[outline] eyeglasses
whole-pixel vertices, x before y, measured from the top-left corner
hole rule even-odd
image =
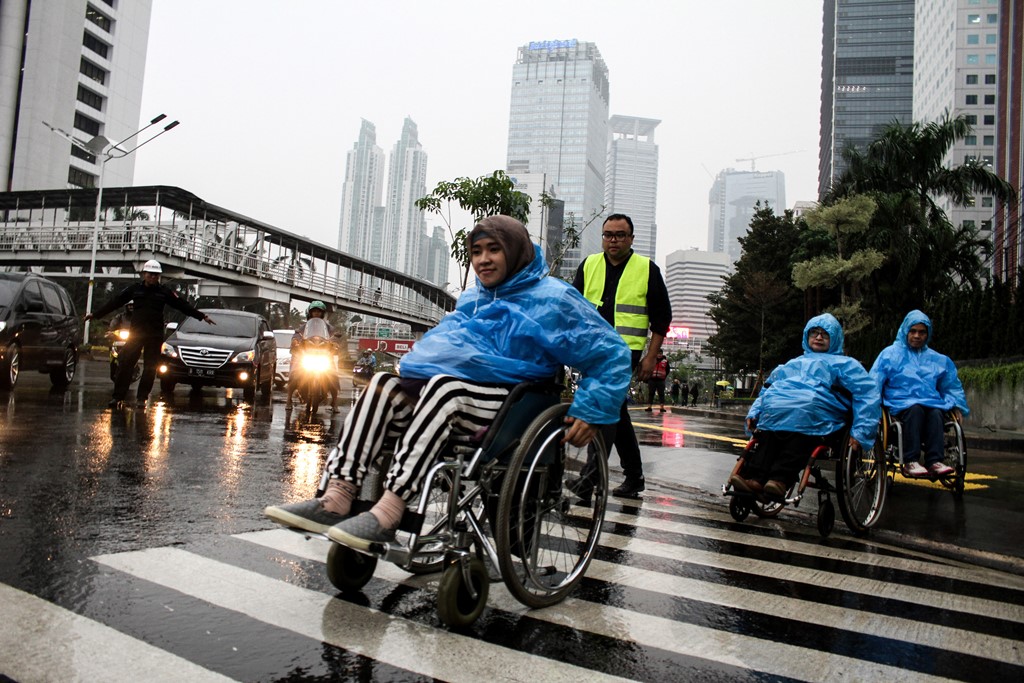
[[[602,236],[605,240],[612,241],[622,241],[628,238],[632,237],[632,235],[625,233],[615,233],[603,232]]]
[[[825,331],[820,329],[811,330],[808,334],[808,338],[815,338],[819,337],[824,338],[828,338],[831,336]]]

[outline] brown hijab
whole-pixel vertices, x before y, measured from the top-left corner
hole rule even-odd
[[[520,271],[533,261],[535,254],[534,246],[525,227],[520,221],[508,216],[496,215],[482,219],[472,230],[467,239],[467,244],[469,248],[479,239],[486,236],[492,238],[500,244],[506,256],[506,261],[508,269],[506,280]]]

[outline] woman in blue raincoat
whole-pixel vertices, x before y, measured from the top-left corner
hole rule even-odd
[[[748,433],[758,430],[758,447],[748,458],[743,471],[729,480],[733,488],[744,492],[764,495],[772,500],[781,500],[798,477],[813,449],[822,444],[839,446],[836,440],[847,425],[851,424],[849,442],[855,448],[869,449],[873,446],[880,417],[880,404],[878,388],[859,361],[842,354],[844,335],[836,317],[826,313],[811,318],[804,327],[803,354],[776,368],[766,380],[765,387],[748,412],[746,422]]]
[[[918,309],[907,314],[898,331],[894,343],[883,350],[876,359],[870,372],[879,390],[883,403],[902,424],[903,475],[908,477],[947,476],[955,471],[942,461],[944,453],[944,413],[949,412],[956,421],[969,413],[963,388],[958,376],[956,367],[948,357],[929,348],[928,344],[931,339],[932,325],[930,318]],[[918,462],[919,454],[923,450],[925,454],[925,466]]]
[[[491,423],[512,387],[519,382],[553,378],[565,365],[578,369],[582,376],[568,412],[566,441],[577,447],[587,446],[602,425],[616,423],[630,378],[630,352],[623,339],[573,287],[547,275],[547,266],[540,247],[532,243],[523,223],[508,216],[493,216],[479,221],[467,238],[477,286],[462,293],[455,310],[421,338],[401,362],[401,376],[377,372],[347,417],[337,446],[327,463],[317,499],[266,508],[265,515],[281,524],[326,534],[357,549],[368,546],[370,542],[391,540],[407,503],[416,493],[441,444],[453,433],[472,434]],[[382,497],[370,512],[351,517],[351,505],[368,465],[378,453],[385,436],[401,437]]]

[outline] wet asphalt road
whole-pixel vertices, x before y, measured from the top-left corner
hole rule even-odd
[[[108,411],[110,385],[105,364],[86,361],[68,392],[52,393],[44,375],[23,375],[15,392],[0,397],[0,582],[129,633],[152,633],[148,639],[166,647],[167,625],[156,626],[153,612],[139,607],[163,596],[147,582],[128,582],[130,598],[112,590],[103,567],[87,558],[158,549],[201,547],[211,555],[233,552],[233,534],[264,533],[273,526],[261,516],[267,503],[305,498],[314,490],[328,446],[336,440],[345,411],[332,418],[323,408],[313,420],[285,410],[280,392],[270,404],[249,405],[241,400],[241,393],[209,388],[197,396],[180,387],[170,400],[153,400],[146,410]],[[893,490],[881,526],[871,537],[900,547],[929,549],[942,556],[1024,574],[1024,492],[1019,455],[975,452],[968,468],[978,476],[961,504],[947,491],[902,483]],[[656,490],[677,491],[724,511],[727,505],[718,492],[733,463],[742,437],[737,423],[679,414],[650,414],[634,410],[651,489],[648,500],[657,507]],[[785,519],[810,526],[804,534],[813,540],[813,498],[809,497],[799,511],[784,510]],[[834,533],[841,548],[847,533],[840,520]],[[203,647],[189,640],[178,647],[190,653]],[[247,553],[242,565],[268,563]],[[251,663],[251,672],[263,675],[260,661]],[[388,588],[382,600],[395,600],[394,588]],[[304,576],[303,581],[323,581],[319,567],[315,579]],[[278,559],[267,565],[285,571]]]

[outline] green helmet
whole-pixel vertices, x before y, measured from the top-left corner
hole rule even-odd
[[[320,310],[326,313],[327,308],[324,302],[316,300],[311,302],[307,308],[307,316],[314,310]]]

